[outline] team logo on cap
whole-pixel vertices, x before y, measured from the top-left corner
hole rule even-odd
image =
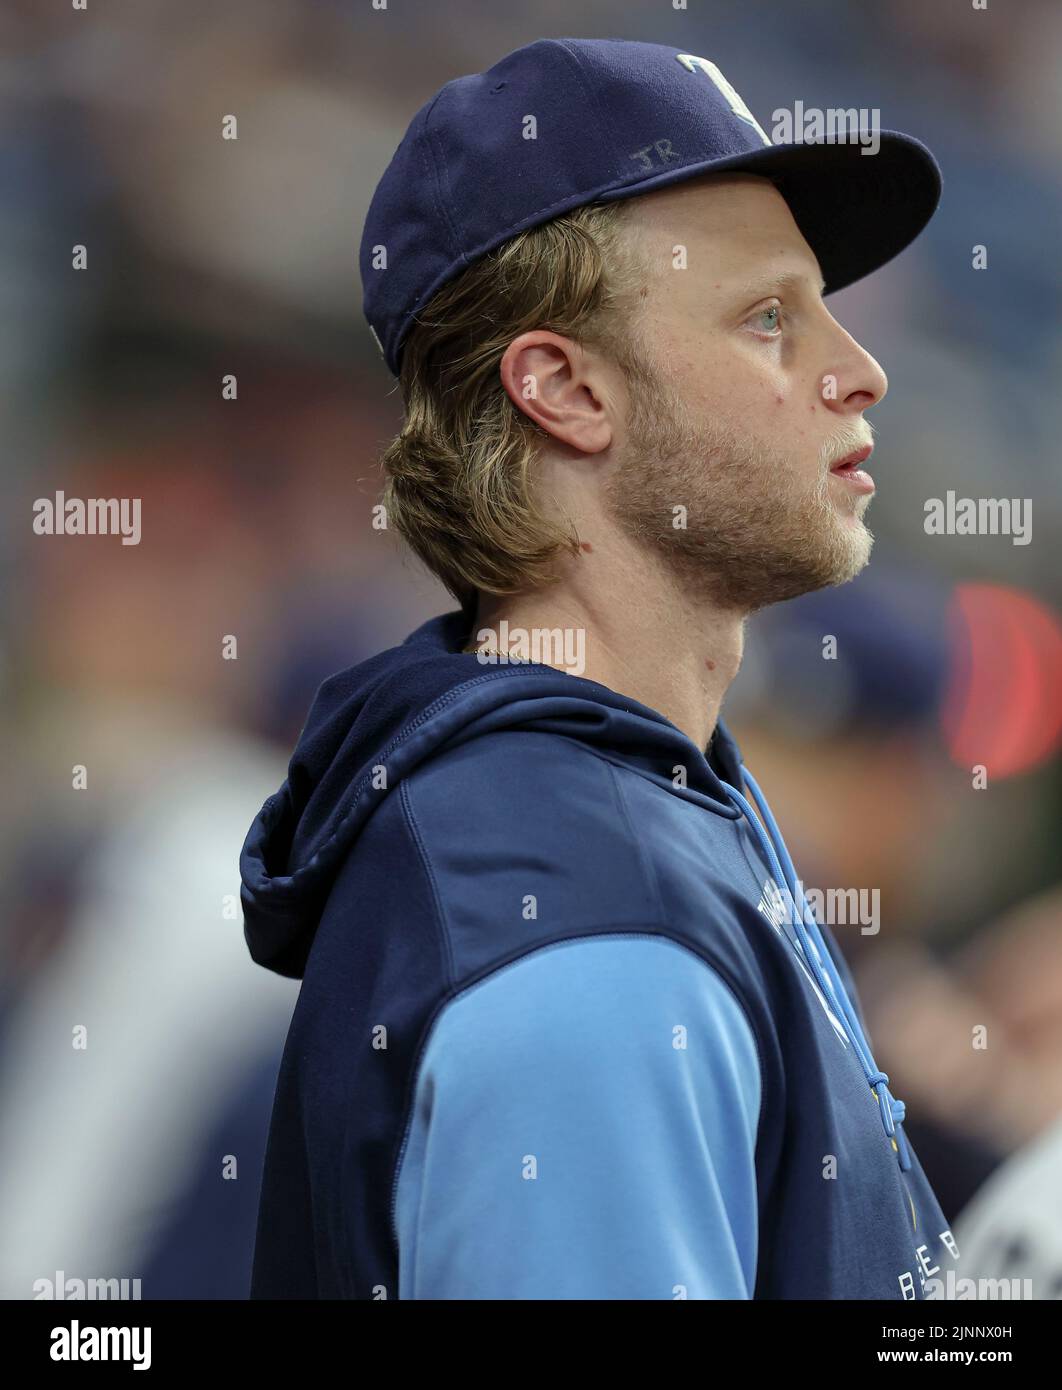
[[[689,54],[677,54],[675,59],[690,72],[701,71],[710,79],[725,99],[735,115],[755,129],[766,145],[771,145],[771,141],[740,95],[725,77],[715,63],[702,57]]]

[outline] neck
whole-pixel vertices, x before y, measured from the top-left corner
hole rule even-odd
[[[513,596],[481,595],[469,644],[542,662],[599,683],[660,712],[702,749],[706,749],[717,722],[723,696],[738,670],[742,656],[744,616],[682,593],[675,581],[654,557],[614,538],[612,548],[602,544],[564,564],[560,580],[545,590]],[[545,642],[530,652],[522,651],[513,630],[536,631],[564,632],[568,650],[582,653],[582,669],[575,670],[564,659],[564,650]]]

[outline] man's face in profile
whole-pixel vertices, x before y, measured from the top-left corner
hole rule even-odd
[[[862,521],[874,486],[857,464],[838,469],[840,461],[871,444],[871,430],[862,413],[885,395],[888,380],[874,359],[835,321],[822,300],[819,265],[776,187],[756,175],[723,175],[698,179],[637,198],[630,226],[651,269],[643,297],[644,317],[631,345],[650,375],[631,379],[628,432],[606,483],[608,509],[626,532],[655,549],[691,594],[745,612],[856,576],[869,559],[873,538]],[[675,268],[680,248],[685,248],[686,269]]]

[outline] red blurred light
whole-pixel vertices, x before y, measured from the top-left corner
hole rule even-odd
[[[951,758],[962,767],[984,765],[990,780],[1023,773],[1051,758],[1062,739],[1062,626],[1054,613],[1042,601],[1021,590],[993,584],[968,582],[956,586],[949,608],[948,623],[951,646],[951,674],[940,719]]]

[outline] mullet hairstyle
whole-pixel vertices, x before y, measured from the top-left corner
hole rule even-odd
[[[467,612],[473,612],[478,591],[504,596],[548,584],[558,554],[579,549],[574,525],[546,516],[535,495],[535,463],[549,435],[511,401],[500,381],[499,364],[508,345],[524,331],[547,329],[603,351],[640,387],[652,387],[638,345],[637,322],[646,268],[634,249],[623,201],[586,205],[515,236],[443,286],[417,316],[404,345],[399,380],[405,407],[404,425],[380,458],[386,479],[383,500],[388,521]]]

